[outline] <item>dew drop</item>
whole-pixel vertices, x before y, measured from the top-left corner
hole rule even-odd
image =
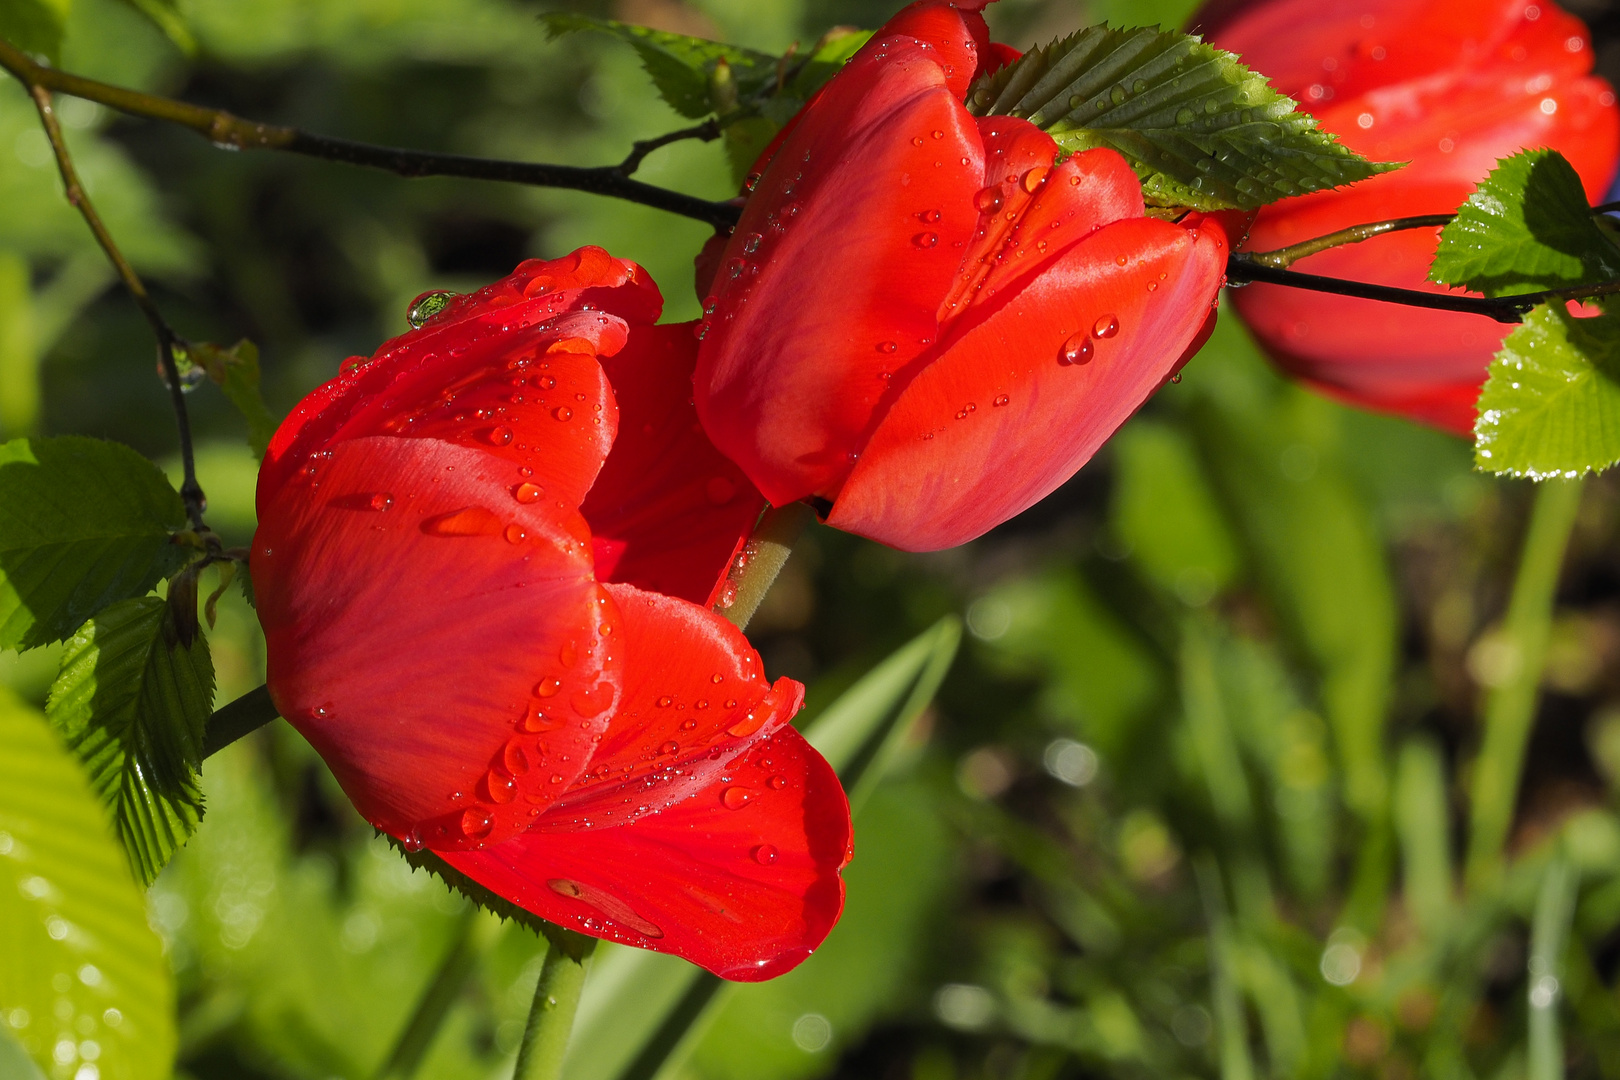
[[[941,211],[934,209],[919,212],[916,216],[921,221],[925,223],[931,224],[939,222],[942,217]]]
[[[1094,347],[1088,335],[1083,332],[1073,335],[1065,341],[1060,353],[1060,363],[1067,365],[1083,365],[1090,361],[1094,352]]]
[[[513,498],[521,504],[531,504],[539,500],[544,494],[543,488],[530,482],[521,482],[512,489]]]
[[[658,708],[668,708],[673,704],[674,700],[672,696],[665,695],[658,698],[655,703]]]
[[[525,774],[531,769],[527,751],[518,740],[514,739],[507,743],[503,751],[502,761],[508,772],[514,776],[520,776]]]
[[[1177,124],[1182,125],[1187,125],[1192,123],[1197,116],[1191,108],[1183,107],[1177,111],[1175,118]]]
[[[774,864],[778,857],[778,850],[774,845],[766,844],[759,844],[752,849],[751,855],[755,862],[767,866]]]
[[[556,384],[556,379],[550,375],[541,375],[535,381],[535,385],[542,390],[550,390],[555,388]]]
[[[578,660],[578,647],[576,642],[570,639],[559,648],[559,661],[565,668],[572,668]]]
[[[424,843],[417,829],[412,829],[405,836],[401,838],[401,845],[406,852],[412,853],[419,852],[424,847]]]
[[[716,607],[726,610],[735,604],[738,593],[738,587],[736,581],[726,581],[716,598]]]
[[[500,804],[510,803],[516,795],[516,782],[511,776],[492,768],[486,775],[485,780],[490,799],[495,803]]]
[[[999,395],[994,399],[993,404],[996,407],[1003,407],[1010,403],[1010,397],[1007,395]]]
[[[711,683],[718,684],[724,681],[725,676],[721,673],[716,673],[711,676]]]
[[[982,213],[993,214],[1000,210],[1002,203],[1002,197],[999,187],[992,186],[981,189],[975,196],[975,205]]]
[[[507,525],[503,532],[503,536],[509,543],[516,544],[523,542],[526,538],[526,532],[522,527],[514,523]]]
[[[419,329],[447,308],[452,300],[457,296],[454,292],[435,291],[421,294],[407,307],[406,320],[413,329]]]
[[[1024,173],[1021,179],[1021,186],[1026,193],[1032,194],[1036,192],[1044,182],[1049,170],[1044,167],[1034,167]]]
[[[571,409],[566,406],[558,406],[552,410],[552,415],[556,420],[565,422],[571,419],[573,414]]]
[[[752,801],[753,793],[750,789],[739,786],[726,787],[721,796],[721,801],[724,807],[731,810],[739,810],[746,806]]]
[[[457,538],[494,535],[500,531],[501,523],[495,514],[481,507],[473,506],[426,518],[420,523],[421,532],[429,535],[446,538]]]
[[[1100,339],[1106,339],[1114,337],[1118,333],[1119,325],[1117,317],[1112,314],[1107,314],[1098,318],[1092,329],[1093,336]]]
[[[913,238],[914,245],[920,248],[925,249],[933,248],[937,245],[939,238],[938,233],[928,231],[916,234]]]
[[[745,253],[751,254],[756,252],[763,238],[761,234],[757,233],[750,233],[744,238],[743,249]]]
[[[511,444],[514,434],[510,428],[503,426],[495,426],[484,433],[485,440],[494,446],[505,446]]]
[[[892,354],[896,352],[898,347],[896,342],[891,340],[887,340],[879,343],[876,347],[879,352],[887,354]]]
[[[659,746],[658,751],[661,756],[673,756],[679,751],[679,744],[672,740],[665,742]]]
[[[786,787],[788,783],[787,779],[784,775],[778,774],[770,777],[768,781],[768,786],[774,790],[780,790]]]
[[[463,832],[469,839],[480,840],[490,835],[493,828],[493,820],[490,814],[484,809],[475,807],[464,811],[460,824]]]
[[[547,698],[555,696],[560,690],[562,685],[561,680],[554,676],[548,676],[537,684],[534,691],[535,695],[541,698]]]
[[[1116,256],[1116,264],[1120,266],[1125,266],[1128,262],[1128,257],[1124,255]]]

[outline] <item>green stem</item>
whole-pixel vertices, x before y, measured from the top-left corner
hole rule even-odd
[[[513,1080],[559,1080],[568,1043],[590,959],[597,940],[559,927],[553,934],[548,934],[548,946],[516,1061]]]
[[[795,543],[813,518],[813,511],[803,503],[794,503],[766,511],[736,559],[716,610],[740,628],[744,630],[790,556]]]
[[[1506,618],[1500,631],[1503,655],[1507,657],[1505,678],[1488,692],[1484,704],[1482,745],[1474,765],[1471,799],[1470,837],[1465,877],[1470,891],[1484,886],[1500,873],[1503,849],[1513,819],[1525,751],[1535,714],[1551,625],[1554,595],[1567,543],[1579,507],[1581,481],[1551,480],[1539,484]]]
[[[456,927],[453,938],[438,970],[428,984],[415,1010],[402,1031],[391,1053],[377,1073],[378,1080],[407,1080],[415,1075],[457,998],[476,969],[478,958],[500,927],[500,921],[469,903]]]
[[[1443,227],[1455,219],[1455,214],[1447,213],[1388,220],[1357,225],[1268,252],[1249,253],[1254,262],[1276,269],[1286,269],[1299,259],[1342,245],[1361,242],[1386,233],[1421,228]]]

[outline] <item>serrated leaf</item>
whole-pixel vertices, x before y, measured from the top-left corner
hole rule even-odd
[[[209,343],[189,343],[184,352],[186,363],[201,367],[243,417],[248,427],[248,440],[256,457],[262,459],[278,425],[276,420],[264,403],[260,388],[261,376],[257,347],[249,340],[243,339],[228,348]]]
[[[710,40],[571,13],[550,13],[539,16],[542,24],[554,39],[569,33],[591,30],[609,34],[633,46],[663,99],[682,115],[691,118],[705,117],[718,108],[711,95],[711,82],[720,59],[728,63],[739,100],[753,97],[776,83],[778,58],[771,55]]]
[[[58,62],[65,24],[71,8],[71,0],[4,0],[0,5],[0,37],[26,51],[44,55],[53,63]]]
[[[1291,196],[1349,184],[1401,166],[1368,161],[1346,147],[1234,56],[1186,34],[1152,28],[1123,29],[1095,26],[1025,54],[1019,61],[977,81],[968,96],[968,108],[978,116],[1009,115],[1025,118],[1048,132],[1068,152],[1107,146],[1123,155],[1138,173],[1148,205],[1202,210],[1251,209]]]
[[[69,639],[58,678],[50,690],[46,716],[88,771],[94,789],[110,810],[136,876],[148,885],[196,828],[204,811],[196,778],[214,691],[214,673],[206,639],[198,634],[188,646],[181,644],[169,605],[157,596],[123,601],[100,612]]]
[[[115,602],[143,594],[186,561],[187,550],[170,542],[172,533],[185,525],[184,505],[159,468],[125,445],[77,436],[19,439],[0,445],[0,648],[29,648],[62,639],[97,611]]]
[[[129,877],[122,852],[108,834],[106,819],[80,768],[36,712],[5,691],[0,698],[0,946],[0,1025],[52,1079],[85,1076],[82,1053],[92,1041],[95,1073],[106,1080],[168,1080],[175,1053],[174,988],[159,938],[148,926],[145,898]],[[55,1055],[63,1042],[73,1048],[71,1061]],[[0,1075],[13,1076],[0,1050]]]
[[[1620,316],[1606,311],[1590,319],[1573,317],[1562,302],[1537,306],[1507,338],[1492,363],[1478,402],[1479,417],[1475,427],[1475,464],[1484,471],[1538,479],[1579,476],[1590,470],[1602,470],[1620,461]]]
[[[143,14],[165,34],[177,48],[188,55],[193,55],[196,50],[196,42],[179,9],[177,0],[125,0],[128,4]]]
[[[1546,149],[1518,153],[1501,160],[1445,227],[1428,277],[1437,283],[1463,287],[1493,297],[1611,280],[1620,275],[1620,252],[1594,220],[1578,175],[1562,154]]]

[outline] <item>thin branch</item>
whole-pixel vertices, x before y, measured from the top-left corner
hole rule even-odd
[[[718,139],[730,118],[711,117],[703,123],[679,130],[651,139],[633,142],[630,154],[616,167],[621,176],[628,177],[637,171],[643,161],[651,152],[676,142],[692,139],[708,142]]]
[[[451,176],[578,190],[627,200],[729,229],[738,219],[739,209],[726,203],[710,201],[637,181],[621,171],[622,166],[583,167],[490,159],[379,146],[305,132],[299,129],[244,120],[226,112],[98,82],[39,65],[10,43],[0,40],[0,65],[31,89],[38,87],[87,99],[133,116],[166,121],[190,128],[222,148],[278,150],[322,159],[378,168],[404,177]]]
[[[1337,246],[1361,242],[1376,236],[1394,232],[1421,228],[1442,227],[1454,220],[1456,214],[1446,213],[1411,217],[1370,223],[1350,227],[1328,234],[1271,251],[1247,253],[1248,257],[1257,264],[1277,269],[1287,269],[1297,260]]]
[[[204,494],[197,480],[188,411],[179,375],[175,351],[179,339],[164,318],[138,275],[117,246],[81,183],[55,114],[51,92],[44,85],[28,84],[46,135],[54,152],[69,203],[76,207],[150,326],[156,340],[159,361],[169,390],[178,430],[183,472],[180,493],[192,528],[200,534],[209,535],[203,519]]]

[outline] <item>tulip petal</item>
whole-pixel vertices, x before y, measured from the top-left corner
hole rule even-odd
[[[789,722],[803,702],[804,686],[790,679],[779,679],[774,686],[763,677],[760,658],[740,630],[721,616],[695,604],[624,585],[608,585],[623,624],[623,688],[614,717],[586,771],[534,827],[542,831],[616,825],[659,810],[713,784],[739,756]]]
[[[697,349],[692,323],[634,328],[624,349],[601,362],[615,393],[619,410],[618,436],[581,510],[598,542],[617,545],[610,573],[599,563],[598,580],[623,582],[707,606],[724,578],[731,560],[757,520],[765,501],[742,471],[715,448],[699,424],[692,402],[692,375]]]
[[[850,856],[849,806],[830,766],[790,727],[760,743],[723,775],[723,780],[676,805],[621,826],[564,832],[532,831],[485,850],[445,853],[445,861],[501,896],[546,919],[590,935],[684,957],[725,978],[746,981],[769,979],[798,965],[825,937],[843,908],[843,885],[838,873]]]
[[[976,125],[950,87],[936,48],[902,37],[867,45],[823,90],[771,161],[744,209],[717,278],[697,368],[697,411],[716,446],[743,467],[767,498],[779,505],[822,491],[834,491],[850,468],[892,375],[936,339],[938,298],[948,289],[979,218],[972,200],[984,167]]]
[[[1226,248],[1222,230],[1191,231],[1154,219],[1130,219],[1105,227],[1065,252],[1023,290],[1009,294],[908,385],[878,429],[834,505],[827,523],[908,550],[933,550],[966,542],[1025,509],[1067,480],[1161,383],[1204,324],[1222,279]],[[1063,363],[1067,349],[1076,363]]]
[[[607,650],[616,616],[611,600],[592,578],[588,533],[579,514],[512,499],[508,463],[482,450],[437,439],[372,436],[338,443],[262,505],[251,561],[261,622],[266,627],[269,689],[278,709],[325,758],[357,809],[376,826],[402,838],[442,849],[496,842],[520,831],[582,772],[620,692],[622,661]]]

